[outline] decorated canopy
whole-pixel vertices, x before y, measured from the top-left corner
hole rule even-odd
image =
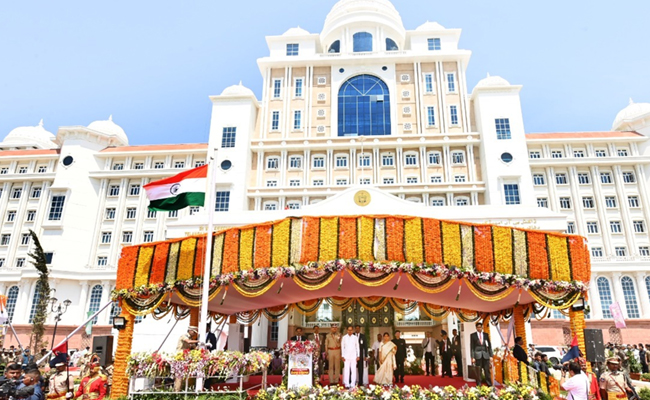
[[[371,305],[392,299],[405,308],[415,301],[431,316],[439,316],[450,310],[471,310],[482,313],[495,313],[520,304],[538,303],[546,307],[565,309],[586,292],[590,276],[589,256],[584,237],[490,225],[480,225],[417,217],[374,215],[353,216],[299,217],[233,228],[215,233],[212,248],[206,249],[206,235],[124,247],[119,263],[114,298],[121,299],[124,309],[135,315],[151,313],[162,304],[199,306],[205,255],[205,251],[211,251],[210,311],[215,314],[252,317],[261,313],[272,319],[281,318],[293,307],[306,314],[313,313],[324,300],[339,306],[348,299],[357,299]]]

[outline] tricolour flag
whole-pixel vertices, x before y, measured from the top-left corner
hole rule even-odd
[[[208,164],[183,172],[171,177],[152,182],[144,186],[147,196],[150,201],[149,206],[149,210],[164,211],[168,211],[179,210],[189,206],[204,206],[207,181]]]

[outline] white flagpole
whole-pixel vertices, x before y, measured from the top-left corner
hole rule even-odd
[[[208,321],[209,285],[211,274],[211,255],[213,235],[213,217],[215,210],[215,192],[216,174],[215,170],[217,149],[212,149],[212,154],[209,155],[208,174],[208,185],[204,207],[208,214],[208,224],[206,240],[205,254],[204,273],[202,287],[202,299],[199,323],[199,339],[201,342],[202,335],[205,335]],[[198,392],[203,389],[203,379],[197,379],[196,388]]]

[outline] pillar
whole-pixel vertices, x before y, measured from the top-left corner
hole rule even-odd
[[[133,333],[134,327],[135,317],[124,310],[120,315],[126,319],[125,328],[119,331],[118,338],[117,347],[115,355],[114,364],[113,383],[112,387],[111,398],[118,398],[128,396],[129,378],[126,373],[128,358],[132,350]]]
[[[85,280],[78,282],[81,287],[78,312],[80,313],[81,319],[83,321],[85,321],[87,317],[87,306],[88,298],[89,282]]]
[[[528,348],[528,343],[526,331],[526,325],[524,317],[524,307],[521,305],[514,307],[513,314],[515,329],[515,337],[520,336],[523,340],[522,346],[526,351]]]
[[[584,334],[585,324],[585,320],[584,311],[573,311],[571,308],[569,311],[570,325],[572,337],[577,336],[578,340],[579,348],[583,355],[586,355],[585,339]]]
[[[199,324],[199,309],[200,308],[196,307],[195,308],[191,308],[190,313],[190,319],[189,326],[193,326],[198,328]]]
[[[108,302],[110,298],[111,293],[111,282],[106,280],[101,281],[102,289],[102,294],[100,304],[102,306]],[[108,325],[110,319],[111,307],[102,312],[98,318],[98,324]]]
[[[635,281],[636,285],[637,297],[640,301],[639,305],[641,318],[646,318],[650,313],[650,296],[646,295],[645,272],[635,272]]]

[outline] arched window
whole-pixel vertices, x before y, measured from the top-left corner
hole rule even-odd
[[[623,291],[627,314],[627,318],[640,318],[639,310],[638,306],[636,293],[634,283],[632,279],[627,276],[621,277],[621,283]]]
[[[332,308],[330,304],[326,302],[323,302],[320,306],[317,312],[317,320],[320,321],[332,321]]]
[[[420,320],[420,311],[419,307],[416,307],[412,312],[406,315],[405,316],[405,320],[408,321],[415,321]]]
[[[645,282],[647,294],[650,298],[650,276],[648,276],[645,278]]]
[[[398,46],[395,41],[389,38],[386,38],[386,51],[394,51],[399,50]]]
[[[338,136],[377,135],[390,135],[391,131],[389,90],[387,86],[381,79],[368,75],[359,75],[348,80],[340,87],[338,98]]]
[[[103,287],[100,285],[96,285],[92,287],[88,309],[88,313],[91,315],[98,311],[101,305],[101,300],[103,291]],[[97,323],[97,317],[92,321],[93,325]]]
[[[40,285],[37,284],[36,287],[31,307],[30,312],[28,323],[32,325],[33,321],[41,295],[40,290]]]
[[[365,32],[358,32],[353,35],[353,52],[369,52],[373,51],[373,42],[372,44],[373,38],[371,33]]]
[[[109,321],[109,325],[113,325],[113,319],[118,316],[120,315],[121,311],[122,311],[120,305],[119,307],[119,302],[115,301],[113,301],[111,308]]]
[[[19,286],[12,286],[7,293],[7,307],[6,305],[8,320],[10,322],[12,321],[16,306],[19,293]]]
[[[598,292],[601,304],[603,317],[607,319],[611,319],[612,317],[609,307],[612,303],[611,287],[607,278],[603,277],[598,277],[597,282]]]
[[[328,53],[340,53],[340,40],[336,40],[329,46]]]

